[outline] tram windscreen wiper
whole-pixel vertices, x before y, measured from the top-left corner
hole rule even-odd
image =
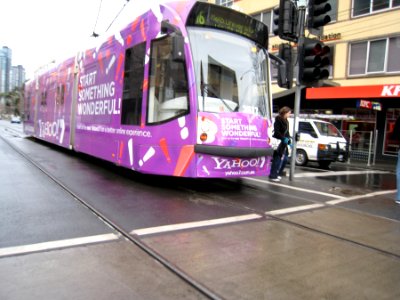
[[[218,93],[210,84],[203,83],[203,90],[207,96],[211,96],[212,97],[220,100],[229,111],[232,112],[234,111],[226,102]]]
[[[209,84],[205,82],[204,83],[204,78],[203,65],[201,60],[201,70],[200,68],[201,75],[200,73],[201,81],[201,92],[203,103],[203,110],[205,107],[206,97],[208,96],[213,98],[215,99],[219,99],[230,112],[234,112],[235,110],[230,107],[226,101],[226,100],[221,97],[218,91],[217,91]]]

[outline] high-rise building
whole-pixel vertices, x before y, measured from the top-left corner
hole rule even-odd
[[[6,93],[10,91],[10,73],[11,69],[12,53],[11,49],[6,46],[3,46],[0,50],[0,93]]]
[[[25,81],[25,70],[23,66],[21,65],[17,65],[19,66],[12,66],[10,74],[10,90],[12,90],[16,87],[21,87]]]
[[[25,80],[25,68],[21,65],[16,66],[12,66],[12,50],[6,46],[3,46],[0,50],[0,114],[5,112],[6,96],[4,95],[10,92],[15,88],[20,87],[24,84]],[[19,105],[22,106],[22,102],[21,100]]]

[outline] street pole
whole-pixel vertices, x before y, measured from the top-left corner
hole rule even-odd
[[[297,147],[296,134],[298,130],[298,123],[297,118],[299,114],[300,108],[301,94],[302,86],[300,83],[300,68],[297,68],[296,77],[295,101],[293,114],[294,114],[293,120],[293,124],[292,151],[291,155],[290,172],[289,179],[291,182],[294,178],[296,159]],[[298,45],[297,43],[298,55],[299,58],[299,49],[301,49],[304,43],[304,39],[305,33],[304,35],[305,27],[304,25],[305,21],[305,13],[307,4],[307,0],[298,1]]]

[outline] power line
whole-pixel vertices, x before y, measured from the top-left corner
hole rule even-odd
[[[347,31],[346,36],[347,37],[348,37],[371,31],[371,29],[367,29],[369,28],[360,30],[357,31],[356,29]],[[390,27],[392,25],[397,25],[398,23],[399,22],[395,22],[393,23],[387,23],[383,24],[380,26],[376,26],[375,25],[374,30],[379,29],[385,29],[389,26]],[[387,35],[389,34],[385,32],[384,34]],[[399,32],[398,34],[400,34]]]
[[[356,18],[349,18],[351,19],[347,19],[340,21],[339,21],[336,23],[329,23],[326,25],[332,25],[337,24],[344,23],[346,24],[339,25],[338,24],[337,29],[341,29],[340,30],[344,28],[354,26],[354,24],[359,24],[364,23],[368,24],[371,20],[370,18],[364,18],[360,19]],[[372,17],[376,15],[374,14],[371,14],[367,15],[364,16]],[[397,23],[395,22],[394,24],[400,24],[400,21],[397,21]],[[356,22],[357,20],[357,23],[353,23]]]
[[[378,4],[374,4],[372,7],[373,9],[371,13],[371,3],[369,2],[362,7],[358,7],[356,12],[364,11],[368,11],[367,12],[356,16],[352,15],[353,18],[358,17],[362,17],[370,15],[375,14],[386,12],[399,8],[399,6],[394,6],[392,5],[388,7],[386,7],[386,2]],[[350,9],[346,9],[339,11],[338,9],[337,15],[342,14],[346,14],[350,12],[354,12],[355,9],[353,5]],[[390,0],[389,3],[390,5]]]
[[[108,27],[105,32],[107,32],[110,27],[111,27],[114,22],[119,16],[120,14],[126,6],[127,4],[130,0],[126,0],[126,2],[118,13],[112,21]]]
[[[94,37],[96,37],[100,36],[96,33],[96,29],[100,13],[102,4],[102,0],[100,0],[100,3],[97,16],[93,30],[92,35],[90,36]]]

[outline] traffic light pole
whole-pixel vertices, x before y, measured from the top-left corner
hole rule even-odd
[[[296,79],[295,101],[293,115],[294,113],[293,122],[293,128],[292,151],[291,156],[290,171],[289,180],[292,181],[294,177],[296,161],[297,145],[296,136],[298,129],[298,123],[297,119],[299,114],[300,108],[301,94],[302,86],[300,83],[300,68],[297,68]],[[307,2],[303,0],[298,2],[298,43],[297,48],[298,50],[302,48],[304,41],[305,33],[304,35],[305,29],[304,25],[305,21],[305,14]]]

